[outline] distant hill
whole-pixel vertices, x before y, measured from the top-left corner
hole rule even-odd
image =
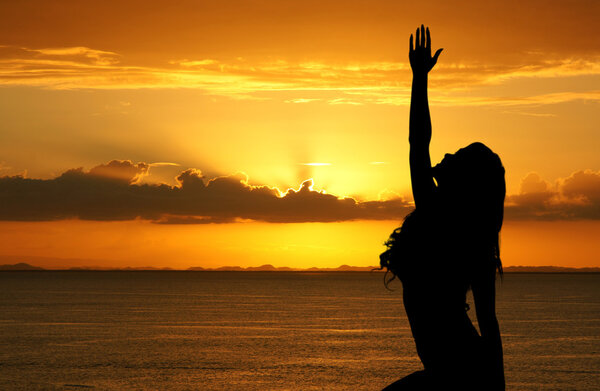
[[[371,271],[374,269],[379,269],[374,266],[361,267],[357,266],[342,265],[336,268],[316,268],[318,267],[304,268],[278,267],[268,264],[255,267],[225,266],[215,268],[193,267],[188,268],[189,271],[269,271],[273,272],[290,271],[317,272],[347,271]]]
[[[550,273],[579,273],[600,272],[600,267],[594,267],[574,268],[570,267],[548,266],[509,266],[504,268],[504,271],[509,273],[512,272],[527,272]]]
[[[38,270],[46,270],[42,268],[30,265],[31,264],[24,263],[20,262],[22,263],[0,265],[0,270],[7,271],[19,271]]]
[[[241,267],[237,266],[222,266],[224,267],[214,268],[215,269],[207,268],[206,270],[225,271],[244,271],[245,269]]]
[[[71,267],[67,269],[62,269],[60,270],[81,271],[159,271],[166,270],[166,271],[173,270],[177,270],[169,267],[164,267],[162,268],[146,266],[140,267],[111,267],[89,266],[84,266],[82,267]]]
[[[27,255],[23,256],[9,255],[0,255],[0,265],[6,264],[25,263],[32,265],[90,265],[81,268],[98,270],[105,269],[111,269],[104,267],[98,266],[96,265],[110,264],[114,264],[115,260],[105,259],[98,259],[74,258],[53,257],[45,256],[35,256]],[[43,269],[59,269],[55,266],[44,266]],[[59,268],[61,269],[65,269],[69,267]]]
[[[273,265],[267,264],[265,265],[264,265],[256,267],[248,267],[244,270],[251,271],[277,271],[278,269],[279,268],[275,268]]]

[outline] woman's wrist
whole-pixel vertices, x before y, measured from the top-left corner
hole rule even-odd
[[[427,77],[429,72],[422,70],[416,70],[415,72],[414,68],[412,71],[413,77]]]

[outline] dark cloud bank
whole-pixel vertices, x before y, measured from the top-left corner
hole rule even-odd
[[[199,170],[191,169],[181,172],[177,179],[179,186],[160,184],[138,184],[139,179],[148,174],[149,164],[114,160],[86,171],[81,168],[69,170],[53,180],[32,179],[21,176],[0,177],[0,221],[46,221],[75,218],[87,220],[129,220],[139,218],[159,223],[190,224],[233,222],[243,220],[286,223],[295,222],[327,222],[357,220],[380,220],[401,219],[413,208],[405,199],[360,202],[352,198],[342,198],[322,192],[311,190],[312,180],[305,181],[298,190],[288,190],[283,196],[276,188],[250,185],[246,176],[241,174],[205,179]],[[600,219],[600,172],[580,171],[552,186],[533,173],[523,180],[521,194],[507,197],[506,219],[568,220],[573,219]]]
[[[0,178],[0,220],[41,221],[75,218],[90,220],[126,220],[141,218],[160,223],[213,223],[232,222],[245,219],[269,222],[328,222],[361,219],[389,219],[402,218],[412,207],[402,199],[385,201],[358,202],[351,198],[339,198],[333,195],[311,190],[312,180],[304,181],[299,190],[290,190],[282,197],[277,189],[266,186],[251,186],[243,173],[206,180],[197,169],[187,169],[176,178],[180,185],[174,187],[163,184],[135,184],[138,180],[148,172],[149,165],[145,163],[134,164],[129,161],[112,161],[107,164],[95,167],[87,172],[80,168],[67,171],[58,177],[50,180],[32,179],[17,176]]]
[[[521,182],[521,190],[519,194],[508,196],[505,205],[506,219],[519,220],[531,219],[540,220],[578,220],[589,219],[596,220],[600,219],[600,171],[585,170],[575,172],[568,177],[557,180],[554,184],[545,181],[537,173],[529,173]]]

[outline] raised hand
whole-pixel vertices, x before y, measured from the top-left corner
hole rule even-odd
[[[435,65],[439,56],[443,49],[438,49],[433,57],[431,54],[431,40],[429,28],[425,29],[422,24],[421,27],[416,29],[416,39],[414,47],[413,44],[413,35],[410,36],[410,43],[409,58],[411,67],[414,75],[426,75]]]

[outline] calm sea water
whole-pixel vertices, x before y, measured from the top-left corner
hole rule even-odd
[[[381,273],[170,272],[1,272],[0,277],[0,390],[377,390],[420,367],[402,304],[400,285],[394,293],[384,290]],[[509,390],[600,390],[600,274],[507,274],[498,288],[498,316],[503,336],[507,382]]]

